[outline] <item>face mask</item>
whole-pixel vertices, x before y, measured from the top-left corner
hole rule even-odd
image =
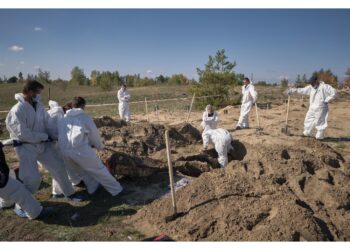
[[[38,102],[41,100],[41,96],[42,95],[38,94],[36,96],[32,98],[33,101]]]

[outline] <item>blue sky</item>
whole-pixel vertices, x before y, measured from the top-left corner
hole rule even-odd
[[[182,73],[191,78],[197,78],[196,67],[203,68],[209,56],[214,54],[219,49],[225,49],[230,60],[237,62],[236,72],[243,73],[249,76],[254,73],[254,81],[263,80],[278,83],[283,76],[293,81],[299,73],[309,76],[313,71],[321,68],[330,69],[342,79],[346,70],[350,65],[350,9],[332,10],[309,10],[223,9],[195,10],[191,9],[153,10],[98,9],[82,10],[53,9],[49,10],[18,10],[0,9],[0,76],[17,75],[20,70],[24,75],[36,72],[38,67],[50,71],[53,78],[69,79],[71,69],[76,65],[84,69],[88,77],[92,69],[103,70],[117,70],[122,74],[139,73],[144,76],[168,75]]]

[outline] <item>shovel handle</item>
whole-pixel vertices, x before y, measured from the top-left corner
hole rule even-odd
[[[260,123],[259,116],[258,112],[257,103],[255,103],[256,116],[257,116],[258,127],[260,130]]]
[[[289,111],[290,107],[290,96],[288,96],[287,108],[286,119],[286,127],[288,124]]]
[[[174,181],[172,164],[170,156],[170,148],[169,131],[167,130],[165,131],[165,135],[167,154],[168,165],[169,171],[169,175],[171,191],[172,203],[174,211],[174,215],[175,214],[177,213],[176,201],[175,196],[174,185]]]

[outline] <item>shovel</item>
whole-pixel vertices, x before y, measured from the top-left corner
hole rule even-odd
[[[169,136],[169,132],[167,129],[165,132],[166,147],[167,151],[167,156],[169,171],[169,175],[171,191],[172,202],[173,210],[173,214],[165,218],[165,222],[169,222],[174,220],[178,218],[182,214],[177,213],[176,201],[175,196],[174,184],[173,169],[171,160],[170,155],[171,151],[170,150]]]
[[[260,123],[259,116],[258,112],[257,103],[255,103],[255,108],[257,119],[258,124],[258,128],[256,128],[256,132],[260,132],[259,133],[263,131],[263,128],[260,127]]]
[[[283,133],[289,135],[288,126],[288,120],[290,105],[290,96],[288,96],[287,108],[286,119],[285,124],[285,128],[282,128],[281,131]]]

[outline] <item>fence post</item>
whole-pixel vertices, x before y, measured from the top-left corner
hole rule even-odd
[[[195,94],[194,94],[191,102],[190,109],[189,108],[188,116],[186,121],[188,124],[190,116],[192,108],[194,102]]]
[[[147,121],[149,122],[148,111],[147,99],[145,96],[145,108]]]

